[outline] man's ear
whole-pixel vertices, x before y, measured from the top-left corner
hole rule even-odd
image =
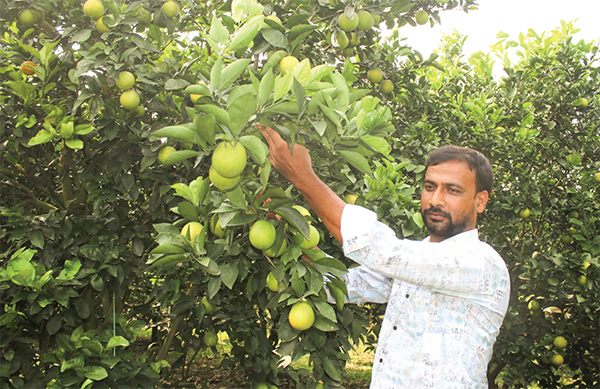
[[[480,214],[484,212],[486,206],[489,199],[489,194],[487,190],[483,190],[483,191],[478,192],[476,196],[476,210],[478,214]]]

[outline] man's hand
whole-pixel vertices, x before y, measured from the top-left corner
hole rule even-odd
[[[297,144],[293,145],[293,152],[290,151],[287,144],[276,131],[262,125],[257,126],[269,144],[269,159],[274,167],[296,187],[317,215],[337,240],[341,242],[342,238],[340,230],[342,212],[346,203],[339,197],[324,183],[317,177],[312,168],[310,155],[304,146]]]
[[[272,165],[276,169],[294,185],[298,190],[302,191],[303,184],[308,180],[316,178],[315,174],[313,170],[310,155],[304,146],[297,144],[293,145],[293,152],[289,149],[287,144],[276,131],[268,127],[259,124],[257,127],[267,141],[269,146],[269,159]]]

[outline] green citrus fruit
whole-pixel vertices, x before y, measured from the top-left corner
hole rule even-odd
[[[336,36],[338,44],[338,48],[340,49],[344,49],[348,46],[349,42],[348,38],[344,31],[337,31],[336,34]]]
[[[83,7],[83,11],[85,15],[89,16],[93,19],[98,19],[102,16],[104,15],[105,9],[101,1],[99,0],[89,0],[84,3]]]
[[[272,272],[269,272],[267,276],[266,281],[267,286],[270,290],[274,292],[278,292],[279,288],[279,283],[275,277]]]
[[[148,25],[151,23],[152,19],[152,15],[150,11],[146,9],[142,9],[137,16],[137,19],[141,25]]]
[[[348,44],[353,47],[360,45],[360,39],[358,35],[354,32],[352,32]]]
[[[527,207],[519,212],[519,216],[523,219],[525,219],[530,216],[531,213],[529,209]]]
[[[196,238],[201,231],[203,227],[201,223],[195,222],[190,222],[185,225],[184,226],[181,231],[181,235],[187,237],[187,236],[189,232],[189,237],[190,241],[194,242]]]
[[[600,182],[600,172],[596,172],[598,173],[595,173],[593,177],[594,179],[594,181],[599,182]]]
[[[380,83],[383,79],[383,73],[380,68],[373,68],[368,71],[367,76],[368,80],[372,83],[376,84]]]
[[[190,101],[191,99],[192,103],[196,103],[196,102],[199,98],[203,97],[203,95],[197,94],[190,94]]]
[[[169,0],[162,5],[161,11],[164,16],[168,18],[173,18],[178,14],[180,10],[180,6],[179,5],[176,1],[170,0]]]
[[[24,9],[19,12],[18,17],[17,17],[19,22],[25,26],[31,26],[35,24],[36,22],[36,17],[33,11],[29,9]]]
[[[298,302],[293,305],[290,311],[289,316],[289,321],[292,327],[300,331],[306,330],[310,328],[313,324],[315,320],[315,314],[313,309],[309,303],[305,302]]]
[[[138,106],[140,102],[140,98],[137,92],[133,90],[130,90],[123,92],[120,97],[120,102],[123,107],[128,110],[132,110]]]
[[[286,57],[282,58],[279,64],[279,71],[282,76],[284,76],[291,72],[295,66],[299,63],[299,61],[296,57],[292,56],[284,56]]]
[[[212,347],[216,346],[218,342],[218,338],[217,334],[213,331],[209,330],[205,334],[203,339],[206,346]]]
[[[143,117],[145,113],[145,109],[144,106],[140,105],[137,106],[137,107],[130,111],[132,117],[137,118]]]
[[[570,227],[568,231],[568,234],[572,236],[576,235],[578,232],[578,230],[574,227]]]
[[[269,221],[259,220],[253,224],[249,232],[249,239],[251,244],[256,248],[260,250],[266,250],[270,248],[275,242],[276,234],[275,228]]]
[[[210,314],[214,312],[216,308],[216,306],[208,301],[208,299],[204,296],[201,301],[201,302],[205,307],[205,312],[208,314]]]
[[[159,151],[158,156],[158,161],[162,164],[164,164],[164,162],[169,155],[170,155],[177,150],[174,147],[170,146],[165,146]]]
[[[275,246],[272,246],[268,249],[263,251],[264,254],[269,257],[280,257],[287,247],[287,243],[284,239],[279,249],[275,254],[274,250]]]
[[[572,240],[571,236],[567,235],[563,235],[561,238],[561,242],[566,245],[571,243],[572,241]]]
[[[227,231],[222,228],[219,220],[219,216],[220,215],[216,214],[211,217],[211,220],[209,226],[212,233],[216,236],[220,238],[221,238],[227,235]]]
[[[104,16],[101,17],[96,20],[96,29],[101,33],[107,32],[110,31],[110,28],[105,24],[103,20]]]
[[[374,21],[374,26],[379,26],[381,20],[381,16],[378,14],[372,14]]]
[[[262,383],[257,384],[255,388],[256,389],[269,389],[269,385],[266,383],[262,382]]]
[[[118,80],[117,78],[116,85],[122,90],[126,90],[130,89],[134,86],[135,82],[135,78],[133,74],[128,71],[124,71],[119,73]]]
[[[309,226],[310,232],[308,241],[302,234],[298,233],[294,236],[295,243],[300,247],[306,249],[311,249],[315,247],[319,243],[320,237],[318,230],[314,226],[311,225]]]
[[[312,217],[312,216],[308,210],[302,206],[300,205],[294,205],[291,207],[297,210],[297,211],[305,217],[310,216],[308,217]],[[312,222],[307,220],[307,221],[309,224]]]
[[[550,359],[551,363],[556,366],[558,366],[564,363],[564,359],[562,355],[558,354],[554,354]]]
[[[391,93],[394,89],[394,85],[392,81],[388,80],[385,80],[381,81],[379,89],[380,89],[381,93],[386,94],[387,94]]]
[[[567,344],[567,340],[564,337],[560,336],[556,336],[553,342],[554,346],[558,349],[562,349],[566,348]]]
[[[247,155],[244,147],[241,143],[225,142],[221,142],[216,148],[212,156],[212,165],[218,174],[226,178],[233,178],[239,176],[245,168],[247,161]]]
[[[215,187],[222,191],[227,191],[233,189],[239,183],[241,176],[239,176],[232,178],[222,177],[215,169],[212,165],[209,170],[209,178]]]
[[[427,12],[424,10],[419,10],[415,15],[415,19],[417,24],[422,25],[426,24],[429,20],[429,16]]]
[[[541,309],[539,303],[535,300],[531,300],[528,304],[528,308],[533,311]]]
[[[349,32],[355,30],[358,26],[360,21],[358,16],[356,13],[353,18],[354,19],[350,19],[346,14],[347,13],[342,13],[338,19],[338,26],[343,30]]]
[[[587,277],[584,275],[580,275],[577,279],[577,284],[582,287],[584,287],[586,285],[587,281]]]
[[[372,15],[369,11],[365,10],[359,10],[357,14],[359,18],[358,29],[365,31],[370,29],[373,27],[374,23],[374,19]]]

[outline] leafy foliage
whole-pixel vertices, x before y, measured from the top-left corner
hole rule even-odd
[[[182,376],[204,344],[204,334],[226,331],[233,347],[224,364],[242,367],[254,381],[278,384],[285,373],[300,387],[314,388],[319,381],[339,386],[350,348],[361,341],[374,339],[382,307],[344,305],[345,286],[340,279],[350,264],[314,214],[304,216],[293,205],[307,205],[270,167],[266,146],[254,126],[260,122],[278,130],[290,144],[303,143],[310,149],[317,174],[339,194],[358,193],[357,203],[371,208],[402,237],[421,238],[425,233],[416,201],[427,152],[443,143],[465,144],[482,150],[495,163],[497,189],[480,227],[485,239],[501,251],[513,275],[513,302],[494,355],[490,381],[502,370],[503,383],[516,387],[526,382],[555,387],[563,372],[541,362],[552,350],[553,335],[564,335],[569,345],[562,352],[577,385],[594,385],[598,380],[598,338],[587,335],[597,333],[598,294],[598,185],[592,175],[600,169],[598,134],[598,86],[597,45],[572,41],[569,25],[549,36],[523,35],[518,43],[503,38],[495,48],[506,70],[502,82],[494,80],[491,56],[478,54],[464,61],[460,38],[448,39],[439,54],[427,59],[395,38],[382,41],[380,25],[391,29],[415,24],[414,15],[423,8],[434,24],[442,10],[460,7],[467,12],[474,1],[367,3],[350,6],[334,1],[297,0],[262,4],[251,0],[228,2],[182,2],[179,14],[170,19],[161,13],[162,1],[104,1],[103,33],[75,1],[1,1],[0,133],[2,137],[0,258],[2,354],[0,377],[3,387],[157,387],[181,368]],[[213,186],[209,174],[213,150],[223,140],[242,143],[249,161],[232,190],[222,191]],[[354,31],[358,45],[340,49],[337,18],[364,8],[381,18],[372,29]],[[255,220],[268,220],[277,230],[272,256],[250,246],[248,231]],[[304,331],[295,330],[287,320],[292,304],[305,299],[315,311],[315,325]],[[117,81],[122,71],[132,72],[140,105],[132,110],[123,108]],[[394,94],[384,96],[365,77],[371,67],[379,67],[396,86]],[[318,250],[305,250],[296,245],[295,235],[309,236],[309,222],[322,231]],[[133,352],[141,329],[152,330],[151,347],[138,359]],[[288,364],[308,354],[313,372],[292,370]],[[16,19],[24,7],[38,14],[33,26],[24,26]],[[299,62],[285,75],[278,66],[284,56],[295,56]],[[188,222],[201,223],[197,238],[180,232]],[[522,56],[514,66],[508,59],[510,48],[520,44]],[[531,316],[526,305],[535,297],[544,313]],[[279,283],[277,293],[266,288],[266,277],[271,271]],[[28,59],[36,63],[33,74],[20,68]],[[526,206],[532,215],[523,221],[516,216]]]

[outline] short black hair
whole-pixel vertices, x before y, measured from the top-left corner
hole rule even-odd
[[[491,194],[493,182],[493,169],[488,159],[480,152],[466,147],[462,147],[454,145],[445,145],[429,153],[427,161],[427,167],[437,165],[444,162],[451,161],[457,161],[467,163],[471,171],[474,171],[476,175],[476,191],[478,193],[484,190]]]

